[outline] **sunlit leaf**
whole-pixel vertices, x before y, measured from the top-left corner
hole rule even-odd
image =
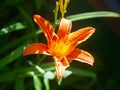
[[[72,71],[66,70],[65,71],[63,74],[63,77],[66,78],[72,74]]]
[[[116,18],[120,18],[120,14],[115,12],[101,11],[97,12],[94,12],[84,13],[72,15],[67,17],[67,19],[69,19],[73,21],[75,21],[87,19],[97,18],[104,17],[109,17],[113,18],[111,17]]]
[[[44,76],[44,78],[53,79],[55,78],[55,73],[51,72],[52,71],[47,71]]]
[[[40,80],[38,76],[37,75],[33,75],[33,78],[35,90],[42,90],[42,85]]]
[[[14,31],[22,30],[26,28],[22,23],[18,22],[18,23],[13,24],[7,27],[1,29],[0,32],[0,36],[6,34],[7,34]]]

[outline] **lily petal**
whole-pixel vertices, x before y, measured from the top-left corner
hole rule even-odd
[[[70,33],[72,25],[72,22],[71,21],[64,18],[63,17],[60,23],[59,30],[58,28],[58,33],[57,34],[60,39],[65,37],[65,35],[68,35]]]
[[[94,60],[93,56],[89,53],[83,50],[77,49],[76,49],[70,53],[67,57],[67,59],[71,62],[73,59],[78,61],[92,65],[93,65],[94,61]]]
[[[65,70],[69,65],[69,64],[66,58],[61,59],[63,60],[58,60],[55,56],[54,58],[56,67],[56,72],[58,80],[59,79],[61,79],[63,74]]]
[[[75,46],[80,43],[87,40],[95,31],[95,28],[91,27],[85,27],[87,28],[83,28],[78,30],[74,32],[69,34],[69,38],[71,42],[72,40],[72,44]]]
[[[25,47],[24,54],[24,55],[37,54],[44,54],[49,55],[48,50],[48,46],[44,44],[40,43],[34,43],[36,44],[32,44],[26,48]]]
[[[54,29],[47,20],[43,18],[39,15],[34,15],[33,18],[34,16],[34,20],[38,25],[44,33],[48,41],[52,40],[56,40],[57,39],[57,35],[54,33]]]

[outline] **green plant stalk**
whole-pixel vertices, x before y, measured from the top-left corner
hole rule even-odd
[[[38,76],[34,74],[33,77],[34,84],[35,90],[42,90],[42,84]]]
[[[35,64],[30,61],[27,62],[36,69],[41,73],[44,74],[45,72],[46,71],[39,66]]]
[[[44,78],[44,82],[46,90],[50,90],[49,79],[48,78]]]
[[[40,59],[38,63],[37,64],[39,65],[43,62],[46,57],[46,55],[43,55]]]
[[[56,28],[57,24],[57,20],[59,7],[59,3],[57,2],[56,2],[56,6],[54,12],[54,28]]]
[[[62,18],[63,18],[66,12],[67,7],[70,1],[71,0],[65,0],[64,6],[63,9]]]
[[[59,0],[60,8],[60,12],[62,17],[63,9],[63,0]]]

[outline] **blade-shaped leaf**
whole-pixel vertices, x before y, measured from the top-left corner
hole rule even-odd
[[[10,71],[4,74],[0,74],[0,82],[5,82],[9,81],[14,80],[19,77],[22,77],[20,78],[25,77],[29,75],[30,77],[29,72],[32,72],[34,69],[30,67],[31,68],[24,68]]]
[[[115,12],[101,11],[97,11],[99,12],[94,12],[84,13],[72,15],[67,17],[67,19],[69,19],[73,21],[76,21],[81,20],[94,18],[107,17],[120,18],[120,14]]]
[[[93,86],[93,83],[95,83],[97,79],[97,77],[95,73],[91,71],[80,69],[70,67],[71,72],[72,70],[73,75],[76,75],[86,77],[91,78],[91,83],[90,81],[87,87],[86,86],[87,90],[92,84]]]
[[[19,46],[16,50],[13,51],[8,55],[4,58],[0,60],[0,68],[14,61],[21,56],[22,56],[25,45],[26,47],[28,43],[29,45],[30,41],[26,41],[23,45]]]
[[[96,78],[96,74],[94,72],[86,70],[74,68],[70,67],[69,71],[70,69],[74,75],[85,76],[85,77]]]
[[[6,34],[10,33],[11,32],[21,30],[26,28],[22,23],[18,22],[16,23],[11,25],[7,27],[1,29],[0,32],[0,36]]]
[[[0,54],[3,53],[13,47],[16,46],[27,39],[31,39],[30,38],[35,36],[41,33],[41,31],[39,30],[37,31],[35,31],[31,32],[20,38],[19,38],[16,40],[6,45],[2,48],[0,50]]]
[[[55,73],[51,72],[52,71],[48,71],[44,74],[44,78],[46,78],[51,79],[51,80],[55,78]]]
[[[38,76],[37,75],[33,75],[33,78],[35,90],[42,90],[42,85],[40,80]]]
[[[5,82],[16,79],[18,77],[26,77],[31,76],[31,72],[33,72],[34,71],[39,73],[40,76],[40,74],[37,69],[35,69],[32,67],[27,67],[29,68],[24,68],[13,70],[3,74],[0,74],[0,82]],[[45,69],[44,70],[48,71],[51,70],[55,70],[54,65],[53,67],[53,62],[51,62],[47,63],[41,64],[41,67]],[[42,73],[41,75],[43,75]],[[33,75],[32,74],[32,76],[33,76]]]
[[[15,90],[25,90],[24,78],[17,78],[15,82]]]

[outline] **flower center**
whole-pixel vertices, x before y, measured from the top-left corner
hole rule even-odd
[[[70,48],[70,44],[66,42],[64,42],[61,40],[62,41],[53,42],[51,43],[50,48],[51,49],[49,49],[51,54],[56,57],[60,60],[61,59],[68,54],[69,54],[69,51],[71,51]]]

